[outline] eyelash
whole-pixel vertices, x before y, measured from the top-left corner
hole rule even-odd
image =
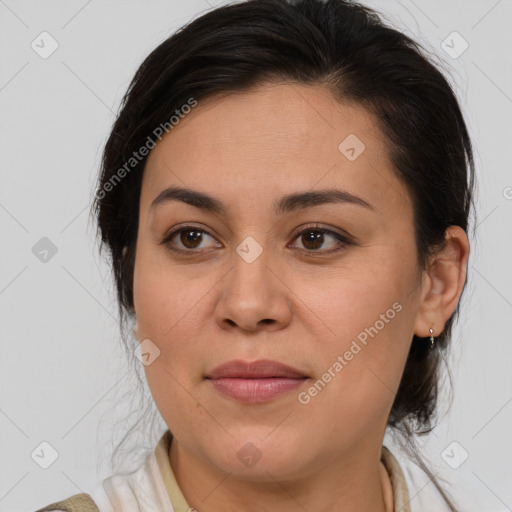
[[[295,240],[304,233],[313,232],[330,235],[337,239],[339,243],[337,248],[326,251],[319,251],[304,249],[298,249],[299,251],[308,253],[308,255],[317,256],[339,252],[346,247],[353,244],[352,242],[342,235],[326,228],[322,228],[317,225],[312,225],[304,228],[300,231],[294,234],[293,240]],[[183,231],[197,231],[207,235],[213,238],[215,238],[205,230],[193,225],[182,225],[167,235],[165,237],[159,244],[165,244],[169,250],[182,254],[186,253],[193,254],[201,251],[201,249],[179,249],[172,247],[169,243],[176,235]]]

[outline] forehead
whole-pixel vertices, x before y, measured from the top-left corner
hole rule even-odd
[[[214,194],[228,204],[245,201],[250,196],[256,201],[297,191],[337,187],[364,198],[378,210],[393,208],[410,208],[409,195],[405,187],[395,175],[388,154],[387,142],[380,130],[376,118],[359,105],[338,102],[325,87],[290,84],[264,84],[246,92],[213,97],[201,102],[163,137],[149,155],[144,172],[141,201],[147,209],[150,203],[164,188],[175,185]]]

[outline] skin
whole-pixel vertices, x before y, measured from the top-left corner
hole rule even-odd
[[[169,456],[178,483],[190,506],[199,511],[386,511],[380,457],[386,424],[414,334],[427,338],[431,326],[438,336],[458,303],[466,275],[469,244],[465,232],[457,226],[449,227],[447,248],[431,260],[427,272],[417,268],[411,196],[393,172],[384,135],[379,131],[375,119],[359,105],[339,104],[324,87],[269,82],[246,92],[201,101],[150,153],[143,176],[134,277],[134,297],[139,341],[150,339],[161,353],[145,370],[148,384],[160,413],[174,436]],[[220,394],[204,376],[216,366],[232,359],[254,360],[266,357],[293,366],[311,377],[300,387],[261,404],[245,404]],[[338,187],[369,202],[373,210],[355,204],[327,203],[276,216],[271,204],[285,194]],[[363,330],[370,327],[397,302],[403,307],[389,320],[308,404],[299,403],[298,392],[308,390],[350,346]],[[178,186],[210,194],[226,204],[227,215],[208,212],[177,200],[150,209],[151,202],[168,186]],[[314,223],[338,233],[351,235],[352,243],[343,247],[328,233],[316,246],[298,232]],[[159,243],[181,223],[189,223],[204,231],[200,240],[185,246],[179,233],[167,244]],[[365,143],[365,150],[352,162],[337,147],[351,133]],[[263,249],[262,253],[250,264],[235,250],[250,235]],[[248,443],[262,458],[248,468],[236,454]],[[174,253],[170,246],[189,253]]]

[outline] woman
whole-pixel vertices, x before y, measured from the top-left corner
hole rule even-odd
[[[420,512],[458,509],[426,465],[422,467],[434,484],[420,489],[414,475],[382,444],[387,427],[403,435],[403,446],[414,446],[414,434],[431,430],[438,396],[439,364],[447,348],[466,279],[469,244],[466,232],[473,199],[474,168],[470,138],[453,89],[415,41],[385,25],[371,9],[344,0],[252,0],[211,10],[174,34],[147,57],[134,76],[105,148],[95,203],[101,242],[109,248],[122,321],[136,321],[134,332],[151,394],[168,428],[146,463],[133,473],[114,475],[91,493],[78,495],[42,510],[162,510],[212,512],[234,510]]]

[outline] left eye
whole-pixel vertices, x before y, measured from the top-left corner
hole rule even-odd
[[[349,244],[349,241],[341,235],[329,230],[320,228],[306,228],[298,233],[295,239],[300,239],[307,251],[313,250],[313,252],[319,252],[315,250],[318,249],[323,245],[326,235],[337,242],[334,246],[334,249],[322,251],[328,253],[337,251]]]
[[[346,237],[327,229],[314,227],[310,227],[302,230],[296,234],[294,240],[301,239],[303,246],[303,250],[310,252],[315,252],[328,253],[338,251],[351,243]],[[161,243],[166,245],[172,250],[179,252],[193,252],[198,249],[200,245],[205,239],[205,237],[209,237],[213,240],[216,240],[204,230],[193,226],[182,227],[175,230],[165,237]],[[333,245],[334,249],[318,251],[324,244],[326,236],[335,241]],[[177,238],[182,248],[177,248],[173,239]]]

